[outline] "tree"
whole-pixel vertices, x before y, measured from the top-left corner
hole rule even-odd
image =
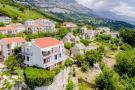
[[[105,67],[104,68],[101,74],[96,78],[95,82],[99,90],[123,90],[124,88],[124,86],[120,83],[119,78],[119,76],[113,71],[108,69],[110,68]]]
[[[17,67],[20,67],[22,61],[17,59],[16,58],[16,57],[12,55],[10,56],[5,60],[4,64],[9,68],[12,70],[13,70]]]
[[[76,57],[77,62],[76,60],[76,64],[79,66],[83,66],[82,65],[85,61],[84,56],[78,55]]]
[[[73,60],[69,59],[67,59],[64,64],[64,65],[68,67],[69,66],[70,66],[74,63]]]
[[[126,43],[124,44],[119,48],[124,51],[132,50],[132,46],[130,46],[130,45]]]
[[[6,25],[2,22],[0,22],[0,26],[4,26]]]
[[[0,34],[0,39],[5,38],[7,37],[1,33]]]
[[[87,51],[85,54],[85,60],[90,64],[88,65],[93,66],[94,64],[95,63],[101,61],[102,57],[102,53],[97,50],[93,50],[91,51]]]
[[[123,28],[121,28],[120,33],[120,37],[122,38],[123,42],[127,43],[134,47],[135,45],[135,30]]]
[[[87,46],[92,42],[86,39],[81,39],[81,43],[82,43],[86,46]]]
[[[129,51],[123,51],[119,53],[116,57],[116,61],[115,70],[117,72],[122,76],[122,75],[127,74],[129,78],[130,77],[134,77],[135,75],[135,52],[131,50]]]
[[[99,42],[100,41],[109,42],[110,41],[112,37],[110,35],[102,34],[100,35],[96,38]]]
[[[64,47],[69,50],[73,47],[73,44],[71,43],[66,43],[65,42]]]
[[[69,33],[69,30],[65,28],[61,28],[59,29],[57,34],[60,35],[61,39],[62,38],[67,34]]]

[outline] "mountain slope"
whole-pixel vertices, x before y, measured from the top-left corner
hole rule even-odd
[[[57,22],[70,21],[83,25],[89,25],[102,26],[106,26],[111,27],[117,30],[122,27],[133,28],[135,28],[135,26],[134,25],[119,21],[109,19],[105,18],[102,18],[97,15],[94,14],[96,13],[92,11],[92,10],[85,7],[79,4],[74,0],[12,0],[15,1],[9,6],[16,7],[17,11],[18,9],[20,13],[23,14],[23,15],[17,14],[19,18],[22,17],[25,13],[21,11],[20,10],[21,7],[16,5],[19,5],[15,3],[19,3],[24,5],[22,7],[24,7],[26,11],[27,9],[35,12],[41,15],[43,15],[43,17],[49,18]],[[36,19],[31,17],[34,15],[29,15],[29,17],[24,19],[24,20],[29,19]],[[11,15],[7,13],[5,14],[6,9],[3,13],[6,15],[11,16]],[[15,14],[9,10],[7,12],[13,13],[11,14],[13,15],[17,15]],[[31,14],[31,12],[27,12],[30,14]]]
[[[114,20],[126,21],[127,22],[135,25],[135,20],[133,18],[126,16],[122,15],[118,15],[112,12],[108,11],[103,11],[101,12],[97,12],[97,15],[101,16],[102,18],[106,18]]]

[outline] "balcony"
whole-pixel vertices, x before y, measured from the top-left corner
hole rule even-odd
[[[67,56],[65,56],[61,58],[58,58],[58,60],[53,60],[49,62],[44,64],[44,68],[46,68],[54,65],[58,63],[67,59]]]
[[[22,52],[22,55],[32,56],[34,54],[31,52]]]

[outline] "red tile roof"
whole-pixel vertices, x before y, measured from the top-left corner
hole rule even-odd
[[[41,48],[44,48],[57,45],[60,44],[62,44],[62,42],[54,38],[48,37],[44,38],[42,38],[34,39],[33,42],[35,45]]]
[[[0,41],[7,43],[7,44],[11,44],[15,42],[18,43],[26,42],[24,38],[20,37],[13,37],[11,38],[4,38]]]
[[[16,30],[17,28],[16,27],[8,26],[6,27],[0,27],[0,31],[11,30]]]

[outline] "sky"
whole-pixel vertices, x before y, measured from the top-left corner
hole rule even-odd
[[[87,7],[96,11],[110,11],[118,15],[124,15],[135,19],[135,0],[75,0],[77,1],[81,4],[82,4]]]

